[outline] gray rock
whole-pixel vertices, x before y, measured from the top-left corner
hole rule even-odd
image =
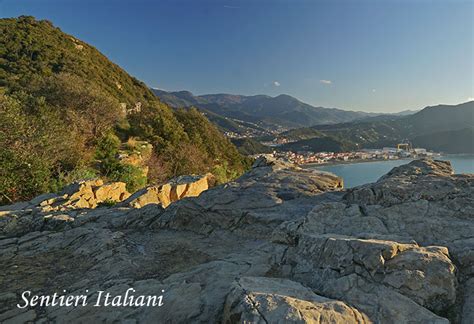
[[[471,278],[466,282],[464,290],[464,302],[462,306],[462,319],[461,323],[463,324],[467,324],[474,323],[474,278]]]
[[[373,292],[380,291],[381,296],[388,288],[399,294],[393,294],[392,299],[399,300],[401,305],[406,298],[401,298],[400,294],[435,312],[441,312],[454,305],[456,296],[456,284],[455,267],[447,255],[447,249],[440,247],[420,247],[415,244],[407,244],[371,239],[360,239],[330,234],[320,236],[304,235],[300,237],[298,246],[288,251],[288,262],[294,265],[293,272],[297,279],[309,285],[321,293],[332,298],[341,298],[340,293],[335,291],[326,282],[338,281],[348,277],[355,276],[357,282],[361,282],[372,287]],[[408,316],[413,307],[398,311]],[[354,302],[355,306],[363,309],[367,304]],[[386,307],[379,304],[377,312]],[[373,317],[378,315],[368,311],[368,315]]]
[[[296,282],[285,279],[257,277],[243,277],[237,280],[228,296],[224,307],[223,322],[228,323],[371,323],[366,315],[340,301],[330,299],[316,295],[312,290]]]
[[[261,321],[276,322],[324,322],[423,323],[472,322],[474,222],[474,175],[453,175],[448,163],[433,161],[417,161],[398,168],[374,183],[345,191],[341,190],[342,181],[333,175],[314,172],[276,161],[262,159],[245,175],[233,182],[204,191],[199,197],[182,199],[165,208],[156,204],[149,204],[139,209],[118,205],[109,208],[57,210],[54,204],[73,195],[75,191],[70,188],[57,197],[41,197],[34,201],[40,205],[27,203],[1,207],[0,215],[0,322],[14,322],[168,322],[172,323]],[[138,294],[163,294],[164,305],[160,307],[55,307],[18,309],[19,293],[27,289],[36,294],[49,294],[67,289],[68,293],[83,294],[87,288],[92,299],[96,290],[105,290],[114,294],[122,294],[129,288],[134,288]]]

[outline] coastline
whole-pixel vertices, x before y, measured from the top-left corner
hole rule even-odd
[[[337,165],[350,164],[370,163],[375,162],[382,162],[397,161],[404,160],[408,161],[415,160],[412,158],[401,158],[397,159],[373,159],[367,160],[361,159],[346,161],[333,161],[325,163],[309,163],[301,165],[299,165],[299,167],[304,168],[310,168],[321,167]]]
[[[332,161],[328,163],[321,164],[311,163],[298,166],[304,169],[315,170],[323,171],[332,170],[328,172],[334,172],[333,167],[345,165],[358,165],[367,163],[378,162],[388,162],[388,164],[398,165],[408,163],[416,159],[412,158],[403,158],[387,160],[383,159],[369,160],[361,160],[339,161]],[[435,160],[449,161],[451,162],[456,174],[474,174],[474,154],[467,153],[465,154],[445,154],[431,157]],[[384,163],[380,163],[377,167],[378,168],[384,165]],[[335,168],[342,172],[344,168]]]

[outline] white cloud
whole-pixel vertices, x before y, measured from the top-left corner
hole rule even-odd
[[[321,81],[320,79],[320,83],[328,85],[332,84],[332,81],[330,80],[326,80],[322,79]]]
[[[376,89],[372,89],[372,92],[375,93],[376,91]]]
[[[275,87],[279,87],[281,85],[280,82],[276,81],[272,81],[274,82],[272,83]]]

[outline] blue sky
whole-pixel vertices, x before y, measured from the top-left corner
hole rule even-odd
[[[285,92],[313,105],[365,111],[397,111],[420,108],[439,103],[460,103],[474,97],[474,1],[382,0],[360,1],[354,0],[316,1],[282,0],[208,1],[154,0],[0,0],[0,17],[27,15],[50,20],[64,31],[90,43],[130,73],[150,86],[170,90],[189,90],[195,94],[220,93],[277,95]]]

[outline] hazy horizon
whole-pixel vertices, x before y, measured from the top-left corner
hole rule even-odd
[[[460,104],[474,99],[474,44],[474,3],[469,1],[396,1],[392,2],[360,1],[296,1],[292,2],[282,1],[162,1],[158,3],[145,0],[130,2],[119,0],[103,2],[86,1],[30,0],[0,0],[0,17],[12,17],[27,15],[49,20],[64,31],[94,46],[116,63],[149,86],[170,91],[187,90],[196,95],[222,93],[245,95],[265,94],[273,97],[282,94],[287,94],[313,106],[332,107],[348,110],[387,113],[418,109],[439,104]]]

